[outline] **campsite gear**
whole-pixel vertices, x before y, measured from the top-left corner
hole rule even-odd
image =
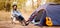
[[[47,25],[46,22],[46,18],[47,16],[51,18],[47,18],[52,20],[48,21],[48,22],[52,23],[48,25],[48,26],[59,25],[60,25],[60,4],[50,3],[46,3],[48,4],[45,4],[41,6],[38,7],[32,14],[29,19],[31,19],[30,21],[34,20],[35,16],[34,15],[38,16],[36,14],[36,13],[41,10],[44,9],[43,13],[42,11],[42,16],[38,19],[40,19],[40,24],[42,25],[46,24]],[[32,17],[33,17],[34,18],[32,18]]]
[[[50,17],[46,17],[46,25],[50,26],[54,25],[52,23],[52,21]]]

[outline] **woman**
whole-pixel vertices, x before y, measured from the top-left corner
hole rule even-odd
[[[13,5],[12,8],[13,6],[13,11],[11,12],[12,16],[16,18],[20,23],[21,21],[21,24],[25,23],[25,25],[27,25],[25,20],[21,13],[21,11],[20,13],[17,9],[17,5]],[[15,21],[15,19],[12,20]]]

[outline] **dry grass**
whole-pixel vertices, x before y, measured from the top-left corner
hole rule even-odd
[[[0,11],[0,21],[6,21],[11,20],[10,17],[10,12]]]

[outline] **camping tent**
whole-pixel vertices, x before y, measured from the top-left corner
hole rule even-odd
[[[37,8],[32,14],[29,19],[31,19],[31,21],[35,19],[36,21],[36,19],[40,20],[40,23],[38,24],[42,25],[46,24],[46,18],[47,16],[50,17],[51,20],[53,25],[60,25],[60,9],[59,11],[60,7],[60,4],[51,3],[47,3],[49,4],[46,4]],[[39,13],[38,15],[39,10],[41,13],[40,9],[41,10],[44,9],[41,14]],[[37,16],[37,17],[36,18],[36,16]]]

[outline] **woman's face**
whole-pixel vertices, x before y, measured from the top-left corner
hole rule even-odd
[[[14,5],[13,9],[17,9],[16,5],[15,7]]]

